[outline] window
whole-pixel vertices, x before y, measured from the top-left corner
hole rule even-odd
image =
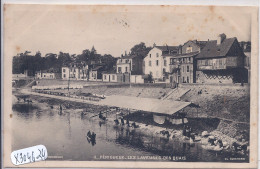
[[[191,62],[191,58],[189,56],[188,61]]]
[[[115,80],[115,75],[112,75],[112,80]]]
[[[128,72],[128,67],[125,67],[125,72]]]
[[[220,67],[222,64],[222,60],[220,58],[219,63]]]
[[[189,77],[187,77],[187,83],[189,83]]]
[[[170,64],[173,64],[173,59],[170,59]]]
[[[186,53],[191,53],[192,51],[192,47],[187,47],[186,49]]]
[[[183,76],[183,83],[185,83],[185,78]]]
[[[164,66],[167,66],[167,60],[164,60]]]
[[[104,79],[106,80],[106,75],[104,75]]]
[[[66,78],[66,74],[65,73],[63,77]]]
[[[159,60],[156,60],[156,66],[159,66]]]
[[[63,69],[63,72],[66,72],[66,69]]]
[[[150,57],[151,59],[151,55],[150,53]]]
[[[189,72],[189,66],[187,66],[187,72]]]
[[[118,67],[118,72],[121,73],[121,67]]]
[[[149,62],[149,66],[152,66],[152,64],[150,60]]]
[[[159,57],[159,53],[156,53],[156,56]]]
[[[183,72],[185,72],[184,69],[185,67],[183,65]]]

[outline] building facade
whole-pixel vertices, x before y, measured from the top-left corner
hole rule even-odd
[[[226,34],[220,34],[216,40],[208,41],[206,45],[198,55],[196,58],[197,64],[196,79],[197,83],[248,83],[248,72],[245,68],[245,55],[241,47],[238,42],[237,38],[226,38]]]
[[[117,76],[116,71],[112,71],[108,72],[103,72],[102,75],[102,81],[107,82],[117,82]]]
[[[174,55],[167,55],[166,57],[170,58],[169,82],[172,83],[196,83],[196,63],[195,58],[205,45],[207,41],[203,41],[191,40],[185,43],[181,47],[181,44],[179,47],[178,54]]]
[[[50,70],[44,70],[36,71],[35,78],[38,79],[59,79],[61,78],[61,74],[57,72],[52,69],[48,69]]]
[[[117,81],[121,83],[130,83],[130,78],[131,74],[140,75],[142,75],[142,61],[141,57],[140,57],[136,55],[130,55],[122,57],[117,60],[116,70],[117,76]]]
[[[89,81],[102,81],[102,73],[105,69],[105,67],[101,65],[99,66],[97,66],[89,70]]]
[[[76,64],[70,64],[70,66],[68,66],[62,67],[62,79],[66,80],[70,79],[71,80],[88,80],[88,65]]]
[[[151,74],[153,78],[154,79],[160,81],[164,81],[166,77],[166,72],[169,72],[169,68],[170,59],[171,58],[166,56],[177,54],[178,50],[178,47],[174,46],[169,46],[165,45],[167,46],[155,46],[152,48],[144,59],[143,63],[144,65],[144,74],[149,75],[147,74]]]
[[[142,74],[142,59],[136,55],[130,55],[128,56],[122,57],[117,60],[117,73],[131,73],[129,72],[136,74]]]

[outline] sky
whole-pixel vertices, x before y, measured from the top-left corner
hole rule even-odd
[[[251,22],[250,7],[210,7],[170,6],[97,6],[41,5],[6,5],[4,15],[4,42],[5,50],[8,50],[10,55],[15,55],[26,50],[31,51],[33,55],[36,51],[40,51],[44,55],[47,53],[52,53],[67,52],[71,54],[79,54],[86,49],[91,49],[93,44],[99,54],[110,54],[117,58],[126,51],[129,52],[134,45],[143,42],[148,46],[157,45],[173,45],[177,46],[186,42],[186,41],[195,39],[200,40],[215,40],[218,34],[225,33],[227,37],[236,37],[240,41],[249,41],[251,34]]]

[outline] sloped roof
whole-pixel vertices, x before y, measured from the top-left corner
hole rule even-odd
[[[205,46],[208,41],[202,41],[194,40],[190,40],[186,42],[185,42],[183,46],[189,42],[192,42],[199,46],[201,49],[205,47]]]
[[[208,41],[197,41],[196,39],[196,43],[199,47],[200,46],[201,49],[205,47]]]
[[[116,70],[114,69],[111,70],[102,72],[105,74],[116,74]]]
[[[176,101],[164,100],[163,100],[148,98],[134,97],[126,96],[112,95],[114,96],[109,96],[102,100],[97,103],[99,104],[109,106],[113,106],[128,109],[132,109],[144,111],[149,112],[166,115],[171,115],[188,106],[192,104],[191,102]]]
[[[221,44],[217,45],[217,40],[208,41],[205,46],[197,56],[196,58],[208,58],[219,57],[223,57],[227,55],[230,50],[231,46],[232,46],[236,39],[235,37],[233,38],[228,38],[224,40]]]
[[[137,57],[137,55],[129,55],[125,56],[120,58],[121,59],[131,59]]]
[[[58,70],[52,68],[50,69],[38,71],[35,72],[37,73],[41,73],[39,72],[44,73],[58,73]]]
[[[178,46],[154,46],[157,48],[162,51],[174,51],[178,50]]]
[[[102,66],[98,66],[94,68],[91,70],[95,71],[100,69],[104,67]]]
[[[185,57],[190,57],[195,56],[200,52],[198,51],[194,52],[193,52],[181,54],[163,54],[163,56],[168,57],[178,58]]]

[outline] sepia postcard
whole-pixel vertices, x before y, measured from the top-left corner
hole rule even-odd
[[[3,29],[4,41],[3,47],[4,81],[3,142],[4,167],[63,167],[121,168],[257,168],[258,82],[258,7],[234,6],[184,6],[162,5],[83,5],[4,4],[4,25]]]

